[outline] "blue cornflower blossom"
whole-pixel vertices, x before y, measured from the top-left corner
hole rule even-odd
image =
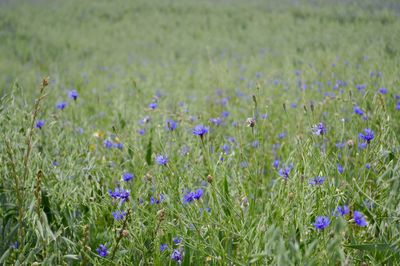
[[[382,94],[387,94],[388,92],[387,88],[383,87],[382,87],[377,91]]]
[[[116,212],[112,212],[112,215],[116,221],[122,220],[126,215],[126,212],[122,211],[123,212],[119,211],[114,211]]]
[[[222,121],[222,119],[218,117],[219,118],[212,118],[211,117],[210,122],[217,126],[221,125]]]
[[[157,155],[155,160],[157,164],[162,165],[167,165],[167,164],[169,160],[167,156],[161,155]]]
[[[365,168],[369,170],[371,167],[370,163],[367,163],[365,166]]]
[[[194,199],[195,193],[191,191],[187,192],[183,197],[183,202],[185,203],[189,203],[193,201],[194,201],[195,197]]]
[[[36,124],[36,128],[42,129],[42,128],[45,124],[45,120],[38,120]]]
[[[122,178],[124,181],[128,181],[132,179],[134,176],[132,173],[126,172],[124,174],[123,172]]]
[[[109,140],[105,140],[103,143],[105,148],[108,148],[109,149],[113,147],[113,142]]]
[[[260,147],[259,146],[259,142],[260,141],[256,140],[252,142],[251,146],[254,148]]]
[[[230,146],[227,144],[223,144],[222,148],[221,146],[222,151],[226,154],[228,154],[230,150]]]
[[[111,198],[117,199],[121,200],[121,203],[129,200],[130,192],[131,191],[125,190],[122,188],[116,188],[115,191],[112,191],[110,188],[109,191],[108,191]]]
[[[312,185],[316,186],[317,185],[322,185],[325,180],[325,177],[319,176],[316,177],[309,180],[309,184]]]
[[[60,110],[64,110],[68,104],[67,102],[59,102],[58,104],[57,102],[56,108]]]
[[[285,138],[286,134],[286,132],[283,132],[279,134],[278,137],[280,139],[281,139]]]
[[[141,128],[143,129],[139,129],[138,131],[139,135],[144,135],[145,133],[145,129]]]
[[[345,143],[343,142],[339,142],[335,144],[336,147],[341,149],[341,148],[345,147]]]
[[[335,213],[336,216],[341,216],[348,215],[350,213],[349,209],[347,205],[342,205],[344,206],[338,206]]]
[[[166,122],[166,129],[172,131],[176,129],[177,127],[177,123],[175,121],[171,119],[167,119]]]
[[[177,245],[178,245],[182,242],[182,238],[178,237],[174,237],[173,240],[173,242]]]
[[[194,135],[198,135],[198,136],[202,137],[206,134],[208,133],[209,129],[206,127],[200,124],[200,125],[195,126],[192,132]]]
[[[177,263],[181,263],[182,259],[182,255],[180,251],[176,249],[174,249],[171,255],[171,259],[174,261],[179,262]]]
[[[168,245],[166,244],[160,244],[159,250],[161,251],[159,252],[163,252],[168,249]]]
[[[400,102],[397,102],[396,109],[396,110],[400,110]]]
[[[159,204],[164,201],[165,198],[163,194],[160,194],[156,197],[158,198],[156,198],[152,196],[150,198],[150,203],[151,205],[158,204]]]
[[[328,217],[324,216],[317,216],[315,220],[315,224],[314,222],[313,225],[316,229],[321,230],[325,229],[328,225],[329,227],[330,222]]]
[[[280,162],[280,161],[276,159],[275,161],[274,159],[273,166],[276,170],[279,166]]]
[[[68,93],[68,97],[69,97],[75,101],[77,100],[78,96],[78,94],[76,90],[70,90]]]
[[[363,214],[357,211],[354,211],[354,221],[358,226],[363,227],[367,226],[367,223],[365,217],[362,215]]]
[[[119,142],[115,142],[117,143],[113,143],[113,147],[121,150],[123,149],[123,144]]]
[[[108,251],[106,247],[102,244],[95,250],[98,252],[99,256],[104,257],[106,257],[108,255]]]
[[[369,144],[370,143],[373,138],[374,140],[374,131],[370,130],[372,129],[367,128],[363,130],[365,134],[361,133],[359,133],[359,138],[363,139],[365,141]]]
[[[337,164],[337,169],[340,174],[342,174],[344,171],[344,169],[342,165],[341,164]]]
[[[279,175],[285,179],[286,181],[289,177],[289,175],[292,167],[288,166],[290,167],[285,167],[280,169],[279,171]]]
[[[155,109],[159,106],[158,105],[156,102],[153,102],[148,105],[149,108],[154,110]]]
[[[230,112],[228,111],[222,111],[221,114],[222,119],[223,118],[227,118],[229,116]]]
[[[313,133],[313,134],[318,135],[325,135],[327,131],[325,125],[321,122],[318,124],[314,125],[312,129]]]
[[[202,197],[203,193],[203,190],[200,188],[198,189],[194,192],[194,194],[193,198],[197,200],[198,200]]]
[[[364,111],[357,106],[353,106],[355,107],[353,109],[355,114],[359,115],[363,115],[364,113]]]
[[[367,147],[367,143],[363,142],[364,143],[359,143],[358,145],[358,149],[362,150],[366,148]]]

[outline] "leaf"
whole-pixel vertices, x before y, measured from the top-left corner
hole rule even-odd
[[[74,254],[68,254],[63,256],[65,257],[63,258],[75,260],[79,260],[79,256]]]

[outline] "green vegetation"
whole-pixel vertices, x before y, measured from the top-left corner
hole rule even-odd
[[[163,1],[53,1],[0,1],[0,203],[0,264],[9,265],[300,265],[400,265],[400,145],[399,141],[400,123],[400,5],[395,1],[237,1]],[[195,127],[202,124],[206,133]]]

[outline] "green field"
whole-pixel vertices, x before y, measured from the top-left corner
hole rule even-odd
[[[400,265],[400,3],[394,0],[278,1],[240,0],[204,1],[185,0],[91,1],[0,0],[0,265],[360,265]]]

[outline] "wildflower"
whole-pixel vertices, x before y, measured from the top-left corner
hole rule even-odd
[[[321,230],[325,229],[330,223],[329,218],[325,216],[317,216],[315,220],[315,224],[314,222],[313,225],[316,229]]]
[[[70,90],[68,93],[68,97],[74,100],[75,101],[77,100],[78,96],[78,94],[76,90]]]
[[[105,140],[103,143],[104,147],[108,149],[112,148],[113,146],[113,142],[109,140]]]
[[[166,249],[167,251],[168,245],[166,244],[160,244],[159,250],[161,251],[159,252],[164,252]]]
[[[98,252],[99,256],[104,257],[106,257],[108,255],[108,251],[106,247],[102,244],[95,250]]]
[[[342,174],[344,171],[343,166],[341,164],[337,164],[337,169],[340,174]]]
[[[371,167],[370,163],[367,163],[365,166],[365,168],[369,170]]]
[[[349,209],[347,205],[343,205],[343,208],[342,206],[338,206],[335,213],[338,217],[339,215],[342,216],[346,215],[350,213]]]
[[[387,88],[383,87],[382,87],[377,91],[382,94],[387,94],[388,92]]]
[[[171,255],[171,259],[174,261],[179,262],[177,263],[181,263],[182,259],[182,255],[180,251],[176,249],[174,249]]]
[[[369,144],[370,142],[374,137],[374,133],[371,129],[368,128],[364,129],[364,131],[365,134],[361,133],[359,133],[359,138],[363,139],[365,141]]]
[[[134,176],[132,173],[126,172],[124,174],[123,172],[122,178],[123,180],[127,182],[127,181],[131,180]]]
[[[182,146],[180,150],[180,154],[183,156],[184,155],[188,155],[190,151],[190,147],[186,146],[188,145],[183,145],[185,146]]]
[[[222,111],[221,114],[222,119],[223,118],[227,118],[229,116],[230,112],[228,111]]]
[[[251,145],[252,145],[253,148],[257,148],[259,146],[259,142],[260,141],[256,140],[254,141],[253,141]]]
[[[273,166],[276,170],[279,166],[280,161],[278,160],[274,160],[273,165]]]
[[[64,110],[68,104],[67,102],[59,102],[58,104],[57,102],[56,108],[60,110]]]
[[[197,192],[194,192],[194,194],[193,198],[197,200],[198,200],[202,197],[203,193],[203,190],[200,188],[195,191]]]
[[[177,245],[178,245],[182,242],[182,238],[178,237],[174,237],[176,238],[173,238],[173,242]]]
[[[367,224],[365,217],[362,215],[363,214],[357,211],[354,211],[354,221],[357,225],[361,227],[365,227]]]
[[[119,211],[114,211],[116,212],[112,212],[112,215],[116,221],[122,220],[126,215],[126,212],[122,211],[123,212]]]
[[[217,126],[221,125],[222,121],[222,119],[218,117],[219,118],[212,118],[211,117],[210,122]]]
[[[174,120],[170,119],[167,119],[166,122],[166,129],[172,131],[176,129],[177,125],[177,124]]]
[[[278,137],[280,139],[281,139],[285,138],[286,134],[286,132],[283,132],[279,134]]]
[[[322,185],[325,180],[325,177],[318,176],[314,178],[309,180],[309,184],[312,185],[316,186],[317,185]]]
[[[159,106],[158,105],[156,102],[153,102],[148,105],[149,108],[154,110],[155,109]]]
[[[313,133],[313,134],[318,135],[322,135],[326,134],[327,131],[325,126],[321,121],[321,123],[314,125],[312,129]]]
[[[397,101],[396,110],[400,110],[400,100],[398,103]]]
[[[144,135],[145,133],[145,129],[139,129],[138,132],[140,135]]]
[[[279,175],[285,179],[286,181],[289,177],[290,171],[291,171],[291,167],[284,167],[286,168],[281,168],[279,171]]]
[[[355,114],[359,115],[363,115],[364,113],[364,111],[357,106],[353,106],[355,107],[353,109]]]
[[[224,144],[221,148],[224,153],[227,154],[229,153],[230,147],[228,144]]]
[[[157,198],[156,198],[152,196],[150,198],[150,203],[151,205],[158,204],[159,204],[164,201],[165,198],[163,194],[159,194]]]
[[[365,84],[360,84],[362,85],[356,85],[357,90],[360,92],[364,90],[365,90],[366,86]]]
[[[129,200],[130,192],[131,191],[125,190],[122,188],[116,188],[115,191],[112,191],[111,189],[108,191],[111,198],[118,199],[122,200],[120,201],[123,202],[127,201]]]
[[[193,201],[194,201],[195,198],[194,197],[195,195],[196,194],[191,191],[190,191],[186,193],[183,198],[183,202],[185,203],[189,203]]]
[[[113,143],[113,147],[121,150],[123,149],[123,144],[119,142],[115,143]]]
[[[45,124],[45,120],[38,120],[36,124],[36,128],[37,128],[41,129]]]
[[[168,157],[161,155],[157,155],[156,159],[155,160],[157,164],[162,165],[167,165],[168,161],[169,161]]]
[[[200,124],[200,125],[195,126],[192,132],[194,135],[198,135],[198,136],[202,137],[206,134],[208,133],[209,129],[206,127]]]

